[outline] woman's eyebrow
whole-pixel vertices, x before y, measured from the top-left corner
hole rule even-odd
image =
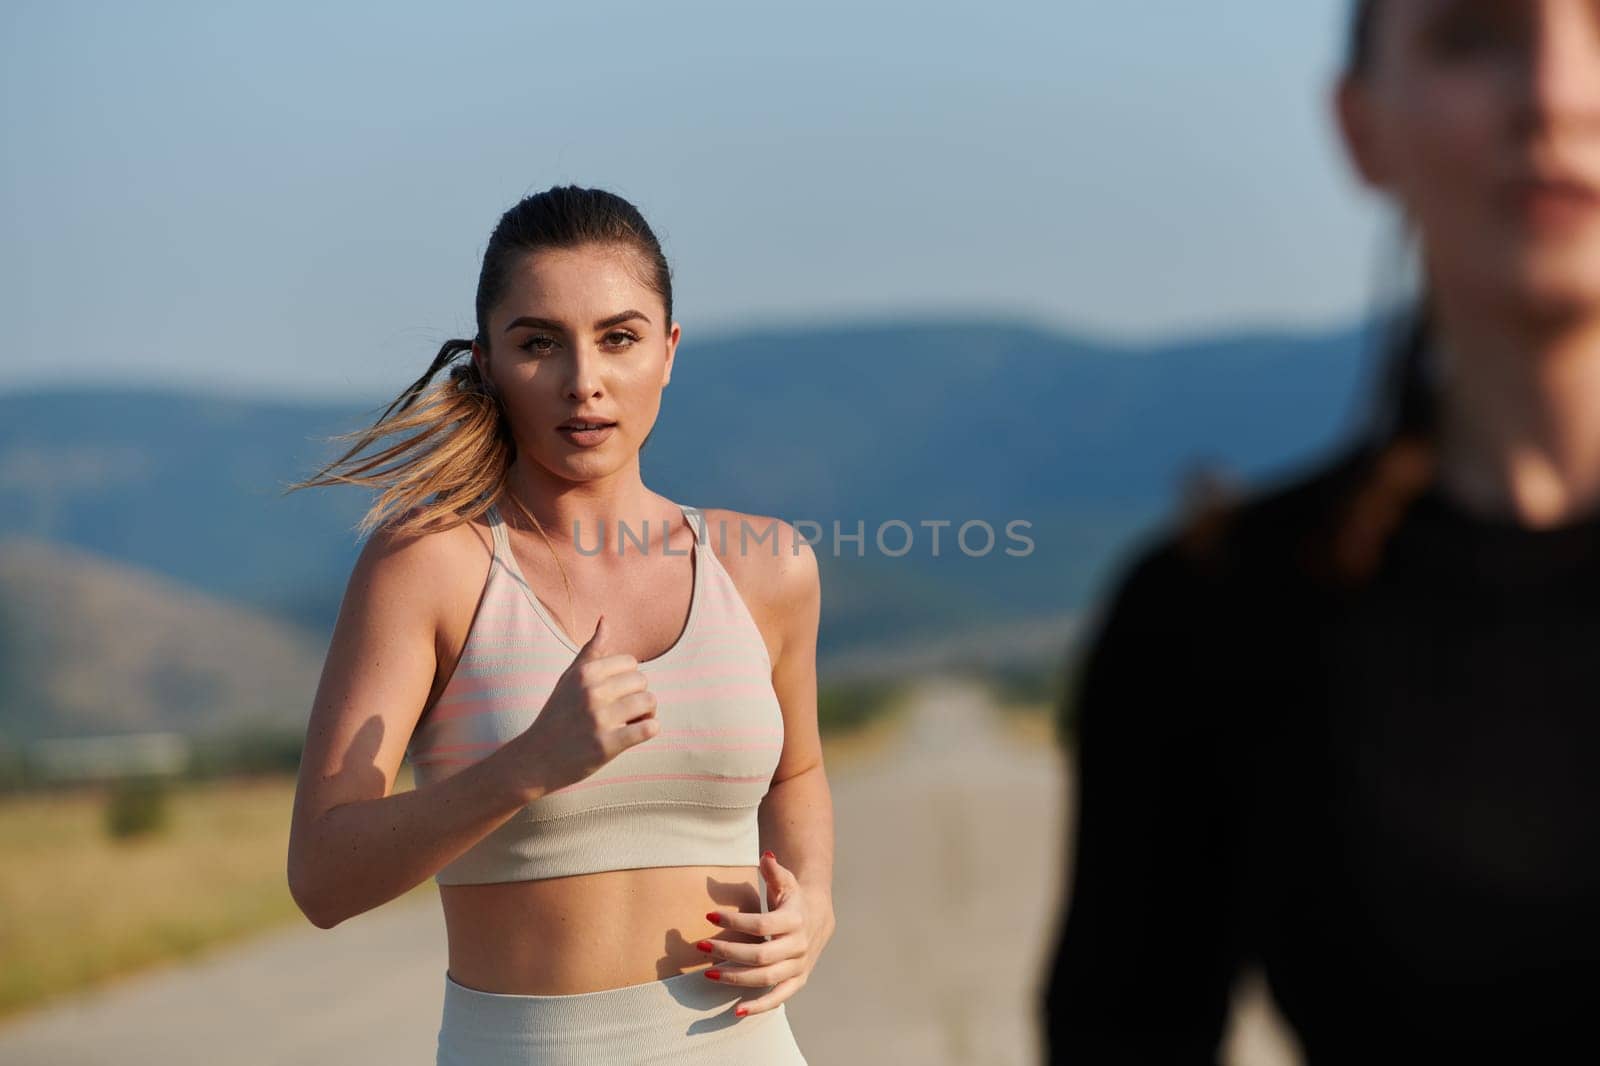
[[[633,319],[642,319],[647,325],[650,321],[648,316],[639,311],[630,309],[608,317],[596,323],[594,328],[599,331]]]
[[[534,316],[521,316],[508,323],[505,328],[506,332],[519,327],[528,327],[548,329],[554,332],[565,332],[565,326],[556,321]]]
[[[563,324],[556,321],[535,316],[521,316],[509,322],[505,329],[506,332],[519,327],[529,327],[546,329],[556,332],[563,332],[566,328]],[[649,317],[640,311],[629,309],[603,319],[595,324],[594,329],[598,331],[635,319],[640,319],[647,323],[651,322]]]

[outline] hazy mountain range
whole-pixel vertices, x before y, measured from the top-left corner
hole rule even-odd
[[[860,662],[864,652],[1038,620],[1055,625],[1090,601],[1133,536],[1167,513],[1178,479],[1195,460],[1212,461],[1255,481],[1313,460],[1351,428],[1372,370],[1363,331],[1251,333],[1149,347],[1115,345],[1004,322],[918,319],[877,324],[752,332],[683,347],[642,465],[650,487],[675,500],[868,530],[864,558],[833,556],[830,539],[818,545],[825,581],[821,657]],[[375,395],[370,406],[100,387],[0,393],[0,538],[0,575],[0,668],[13,695],[0,704],[0,728],[17,736],[94,720],[110,730],[163,719],[163,707],[241,706],[270,689],[302,716],[358,544],[353,530],[369,499],[350,487],[281,494],[281,488],[336,452],[322,438],[369,424],[392,397]],[[213,663],[127,672],[151,626]],[[83,583],[141,588],[147,610],[123,604],[88,625]],[[973,559],[954,549],[954,528],[976,518],[1001,536],[995,551]],[[896,559],[877,552],[872,532],[892,518],[917,531],[911,552]],[[1007,557],[1006,522],[1027,521],[1031,554]],[[226,629],[245,651],[228,656],[199,637]],[[933,558],[923,520],[948,520],[939,557]],[[120,712],[94,710],[103,693],[132,691]],[[155,604],[182,602],[196,596],[186,621]],[[127,659],[123,673],[63,686]],[[885,534],[896,552],[904,531]],[[432,354],[418,350],[415,373]]]
[[[305,630],[165,578],[56,544],[10,537],[0,543],[0,739],[169,729],[185,733],[223,732],[238,727],[304,720],[326,647]]]

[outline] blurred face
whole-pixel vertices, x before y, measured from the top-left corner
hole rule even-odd
[[[639,252],[627,245],[596,244],[564,249],[544,249],[525,255],[509,281],[506,298],[489,314],[489,352],[474,347],[473,357],[500,394],[516,440],[519,462],[534,462],[563,480],[584,481],[606,476],[633,463],[659,412],[662,390],[668,383],[680,329],[667,321],[662,299],[647,283],[648,265]]]
[[[1600,312],[1600,0],[1381,0],[1376,15],[1373,53],[1367,71],[1345,78],[1337,94],[1342,133],[1361,176],[1400,205],[1415,229],[1430,280],[1479,300],[1505,303],[1540,316]]]

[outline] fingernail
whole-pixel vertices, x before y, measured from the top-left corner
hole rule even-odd
[[[735,1010],[736,1016],[743,1017],[748,1014],[748,1009],[745,1005],[741,1004]]]
[[[720,914],[717,912],[708,912],[706,916],[707,920],[714,924],[720,925],[722,922]]]
[[[701,940],[696,945],[698,949],[704,952],[710,952],[713,950],[713,946],[711,942],[706,940]]]
[[[775,858],[775,854],[771,850],[763,851],[763,857],[771,857]]]
[[[708,969],[704,972],[706,977],[713,980],[717,980],[720,979],[720,971],[714,969]]]

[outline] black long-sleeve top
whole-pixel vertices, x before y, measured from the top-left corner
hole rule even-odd
[[[1216,1063],[1233,979],[1245,964],[1258,964],[1310,1062],[1600,1061],[1600,514],[1543,530],[1473,513],[1433,485],[1402,514],[1370,581],[1343,589],[1315,576],[1306,563],[1308,535],[1328,528],[1361,468],[1353,449],[1290,482],[1245,498],[1210,552],[1185,552],[1177,529],[1152,537],[1132,554],[1092,632],[1073,685],[1077,768],[1067,906],[1042,998],[1049,1062]]]

